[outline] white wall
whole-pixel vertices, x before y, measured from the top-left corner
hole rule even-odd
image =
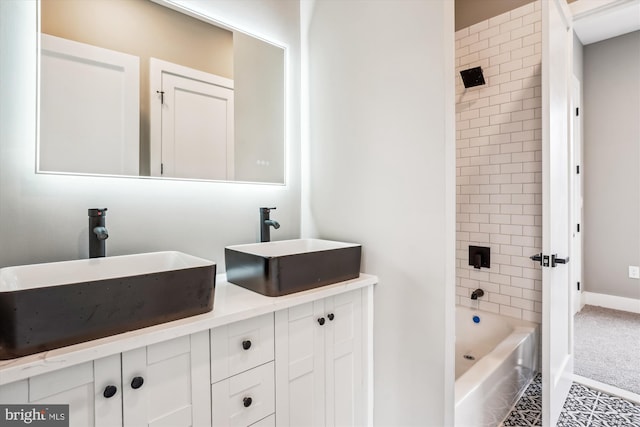
[[[535,1],[456,32],[456,71],[481,66],[487,84],[465,89],[457,72],[456,80],[457,122],[457,303],[517,318],[541,322],[542,304],[542,281],[541,268],[528,258],[542,250],[542,192],[541,23],[541,1]],[[491,268],[476,269],[469,265],[469,250],[470,245],[490,247],[491,253]],[[486,294],[476,302],[470,299],[471,291],[481,287]]]
[[[363,243],[363,271],[378,275],[379,283],[375,289],[374,356],[374,423],[378,426],[451,426],[453,414],[453,340],[455,207],[454,72],[453,2],[376,0],[352,1],[329,1],[303,2],[303,37],[308,36],[310,202],[309,220],[304,227],[323,238]]]
[[[628,278],[628,265],[640,265],[640,174],[638,166],[640,162],[640,72],[640,30],[632,33],[585,46],[584,51],[583,113],[584,134],[584,290],[588,292],[640,299],[640,280]]]
[[[480,1],[476,0],[455,0],[455,27],[456,31],[460,30],[517,8],[535,0],[484,0]]]
[[[258,241],[258,207],[263,206],[278,206],[274,216],[283,227],[272,233],[273,240],[298,237],[300,228],[299,65],[299,3],[294,1],[263,0],[251,2],[251,8],[245,8],[246,2],[222,1],[203,5],[211,8],[210,12],[237,27],[288,46],[288,102],[289,114],[287,122],[288,152],[287,186],[278,186],[117,178],[106,178],[35,174],[36,120],[36,82],[37,2],[21,0],[1,0],[0,5],[0,173],[0,266],[83,258],[88,256],[87,208],[108,207],[107,227],[111,233],[106,247],[109,255],[162,250],[177,250],[215,260],[220,270],[224,269],[223,247],[229,244]]]

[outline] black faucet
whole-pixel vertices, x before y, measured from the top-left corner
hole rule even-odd
[[[105,226],[105,220],[107,208],[100,209],[96,208],[88,210],[89,220],[89,258],[106,257],[106,246],[105,241],[108,237],[108,232]]]
[[[277,229],[281,226],[277,221],[270,219],[270,211],[276,209],[275,207],[271,208],[262,207],[260,210],[260,242],[270,242],[270,227]]]
[[[472,300],[476,300],[480,297],[484,296],[484,291],[481,289],[477,289],[472,292],[471,297]]]

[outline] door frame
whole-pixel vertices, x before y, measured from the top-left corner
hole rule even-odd
[[[570,182],[572,230],[571,249],[571,258],[570,283],[573,287],[572,300],[574,315],[582,309],[582,264],[583,242],[583,175],[584,171],[582,157],[583,148],[582,137],[582,118],[583,114],[582,99],[582,81],[572,72],[571,82],[570,133],[570,150],[571,166],[570,170],[572,178]]]

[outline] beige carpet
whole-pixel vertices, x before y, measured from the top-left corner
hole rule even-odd
[[[640,394],[640,314],[621,311],[587,305],[574,317],[575,349],[575,359],[574,372],[579,375],[629,391]]]

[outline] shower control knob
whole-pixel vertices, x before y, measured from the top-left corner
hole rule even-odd
[[[252,344],[253,343],[249,340],[244,340],[242,343],[242,348],[245,350],[249,350],[251,348]]]
[[[109,385],[104,389],[103,396],[106,398],[110,398],[114,396],[117,392],[117,387],[113,385]]]
[[[141,377],[137,376],[133,378],[131,382],[131,388],[134,389],[139,389],[144,383],[144,379]]]
[[[325,324],[325,319],[326,318],[322,317],[316,320],[318,321],[318,322],[321,326]]]
[[[333,315],[335,314],[331,313],[327,315],[328,319],[331,321],[333,321],[335,316]]]

